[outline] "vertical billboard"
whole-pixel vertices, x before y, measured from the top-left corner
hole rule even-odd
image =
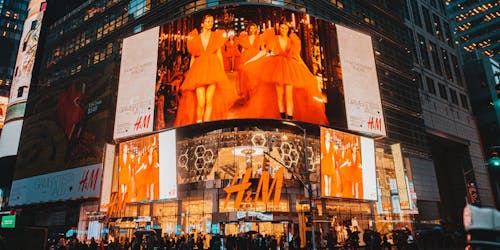
[[[8,101],[8,97],[0,96],[0,129],[3,128],[3,127],[5,120],[7,108]]]
[[[408,191],[407,186],[407,180],[405,172],[405,168],[403,158],[401,147],[402,146],[398,143],[391,145],[391,148],[393,156],[395,174],[396,180],[397,192],[399,196],[400,209],[410,209],[410,203]]]
[[[120,204],[139,201],[177,198],[176,151],[175,129],[162,133],[148,136],[121,143],[119,147],[119,163],[118,167],[119,199]]]
[[[34,64],[42,23],[44,13],[46,4],[45,1],[39,0],[31,0],[28,7],[28,14],[24,24],[18,51],[15,70],[11,87],[10,100],[9,104],[11,105],[18,102],[27,100]]]
[[[321,127],[321,134],[320,138],[321,146],[321,195],[325,197],[334,197],[376,200],[377,196],[375,169],[375,151],[373,139],[363,137],[323,127]]]
[[[134,89],[139,81],[131,81],[121,74],[115,133],[115,138],[143,133],[151,128],[145,126],[144,115],[133,113],[136,109],[122,106],[122,100],[139,100],[143,103],[154,103],[154,123],[152,130],[157,130],[216,120],[256,118],[292,120],[339,127],[373,135],[386,135],[370,37],[305,14],[271,6],[227,6],[223,8],[215,8],[173,21],[125,40],[123,52],[125,58],[132,51],[140,51],[138,59],[128,62],[126,58],[122,60],[122,70],[129,72],[133,65],[145,65],[139,59],[149,61],[153,55],[152,47],[158,48],[154,75],[156,81],[152,81],[146,71],[142,72],[144,79],[140,84],[141,90]],[[130,48],[128,44],[131,40],[141,44]],[[149,46],[147,50],[140,50],[141,46]],[[347,44],[355,44],[356,51]],[[158,37],[153,46],[151,39]],[[150,82],[155,82],[155,86],[149,86]],[[150,115],[153,109],[147,109]],[[132,85],[127,88],[126,82]]]
[[[374,56],[371,37],[336,24],[342,73],[348,129],[361,132],[382,135],[386,135],[378,83]]]
[[[170,130],[159,134],[160,150],[160,155],[159,162],[160,166],[159,175],[160,179],[159,188],[159,195],[161,199],[171,199],[177,197],[177,172],[176,149],[176,134],[175,130]]]
[[[157,52],[159,28],[157,27],[128,38],[123,40],[123,46],[120,72],[117,104],[115,121],[114,138],[119,138],[131,136],[153,131],[154,99],[155,90],[156,70]]]

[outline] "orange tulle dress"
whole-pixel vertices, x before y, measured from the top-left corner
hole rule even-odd
[[[274,29],[264,31],[263,40],[266,45],[266,49],[273,52],[273,55],[266,56],[245,65],[244,70],[247,78],[250,91],[257,86],[261,86],[266,84],[279,85],[289,85],[293,86],[294,111],[293,116],[295,120],[321,124],[327,124],[328,122],[325,113],[325,107],[322,93],[318,88],[318,83],[316,78],[310,71],[300,56],[301,44],[299,37],[293,33],[289,37],[286,48],[280,47],[279,36],[274,35]],[[271,94],[276,94],[276,90],[263,93],[267,97],[262,99],[268,99],[276,101],[277,96]],[[280,117],[278,112],[276,118]]]
[[[188,50],[194,61],[186,74],[185,79],[180,88],[181,92],[177,116],[174,125],[178,126],[195,123],[196,121],[196,113],[197,101],[195,92],[197,88],[212,85],[216,86],[215,94],[212,101],[213,107],[210,120],[218,120],[226,118],[227,112],[237,98],[235,87],[230,82],[224,70],[224,66],[221,62],[217,54],[219,50],[223,47],[225,40],[223,36],[223,31],[219,30],[212,32],[206,49],[204,49],[198,30],[194,30],[188,34],[192,38],[187,41]]]

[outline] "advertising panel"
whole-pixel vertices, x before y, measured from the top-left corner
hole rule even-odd
[[[355,32],[305,14],[271,6],[227,7],[214,8],[159,26],[156,77],[155,93],[141,100],[154,100],[154,130],[217,120],[255,118],[294,120],[324,125],[330,125],[376,135],[385,135],[378,85],[370,37]],[[144,125],[144,120],[127,114],[130,124]],[[344,45],[350,42],[363,49],[359,53]],[[121,86],[118,100],[135,99],[123,94]],[[142,90],[138,92],[131,89],[123,91],[137,95],[146,94]],[[150,79],[139,86],[149,90]],[[135,49],[124,45],[124,54]],[[140,57],[149,58],[152,54],[142,52]],[[344,92],[348,93],[349,103],[344,102]],[[155,37],[150,29],[144,37]],[[343,36],[341,42],[337,37],[338,30]],[[345,80],[343,74],[344,66],[347,74]],[[122,132],[115,129],[115,137]],[[338,52],[342,42],[343,52]],[[351,114],[346,115],[346,106]],[[144,45],[151,42],[141,40]],[[119,104],[117,113],[121,113]]]
[[[157,53],[158,53],[157,45],[159,31],[158,27],[152,29],[133,36],[128,38],[124,39],[119,80],[118,96],[115,121],[114,138],[120,138],[144,133],[153,131],[153,123],[154,101]]]
[[[29,4],[29,13],[24,23],[24,27],[20,42],[13,79],[11,87],[10,99],[9,104],[13,104],[22,101],[26,101],[28,94],[32,76],[32,72],[34,64],[42,23],[45,7],[45,1],[39,0],[31,0]]]
[[[354,31],[336,24],[338,40],[344,90],[348,129],[356,131],[381,135],[386,135],[376,70],[371,37],[367,35]]]
[[[5,121],[7,109],[8,99],[8,97],[0,96],[0,129],[3,128],[4,123]]]
[[[321,143],[321,195],[327,197],[334,197],[349,198],[373,200],[377,199],[375,168],[375,152],[373,140],[359,136],[327,128],[321,127],[321,135],[320,139]]]
[[[156,200],[160,198],[159,193],[159,185],[160,181],[159,176],[159,149],[158,134],[156,134],[125,142],[120,144],[119,155],[119,166],[118,170],[119,178],[119,193],[120,201],[123,203],[147,200]]]
[[[77,79],[44,87],[43,91],[32,92],[27,103],[27,113],[24,120],[23,129],[14,175],[14,179],[22,179],[34,176],[102,163],[104,154],[106,139],[111,128],[113,116],[107,107],[111,105],[111,101],[114,96],[113,86],[116,81],[117,69],[115,65],[109,65],[105,67],[97,67],[80,75]],[[15,122],[9,122],[7,126]]]
[[[159,189],[159,195],[160,199],[171,199],[177,197],[177,172],[176,149],[176,135],[175,130],[171,130],[159,134],[160,152],[159,164],[160,170],[159,174],[160,178]]]
[[[88,166],[62,171],[13,181],[9,202],[10,206],[26,205],[29,204],[56,201],[94,197],[99,197],[102,179],[102,164],[96,164]]]
[[[404,163],[402,155],[401,145],[398,143],[396,144],[392,144],[391,146],[393,157],[395,174],[398,193],[399,195],[400,209],[410,209],[410,205],[409,196],[407,188],[406,177]]]

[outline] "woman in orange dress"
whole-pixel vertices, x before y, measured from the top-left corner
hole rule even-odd
[[[187,44],[188,50],[191,56],[190,68],[181,87],[181,96],[179,102],[179,107],[176,120],[174,125],[177,126],[194,123],[222,119],[226,118],[226,113],[236,98],[234,86],[230,86],[229,80],[224,70],[224,65],[221,50],[225,41],[222,30],[212,31],[214,23],[214,19],[212,15],[207,15],[202,18],[201,33],[196,29],[189,33]],[[215,94],[221,98],[214,98]]]
[[[300,56],[301,42],[299,38],[291,29],[287,23],[281,23],[279,26],[279,34],[275,35],[272,29],[263,33],[266,48],[270,53],[257,64],[249,68],[248,72],[261,81],[275,85],[278,108],[282,119],[293,119],[315,123],[327,124],[324,103],[321,92],[318,87],[318,83],[316,78],[307,67]]]
[[[248,25],[248,31],[240,34],[238,39],[239,43],[242,48],[240,64],[238,65],[239,73],[239,94],[246,102],[235,112],[236,118],[279,118],[279,111],[277,103],[275,100],[276,94],[276,90],[274,84],[263,80],[258,73],[265,64],[263,64],[266,55],[265,46],[263,39],[259,32],[258,26],[254,23]]]
[[[118,179],[119,184],[120,202],[123,203],[130,202],[133,194],[132,189],[133,191],[133,186],[132,169],[131,171],[132,165],[132,159],[130,156],[128,145],[125,143],[122,144],[120,149],[119,168],[119,181]]]
[[[224,44],[223,56],[224,58],[224,67],[226,71],[233,72],[235,71],[241,54],[238,48],[239,42],[235,39],[234,35],[230,35]]]

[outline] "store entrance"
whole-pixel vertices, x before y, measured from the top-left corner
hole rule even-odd
[[[232,223],[225,223],[225,235],[237,235],[241,233],[259,234],[266,235],[270,235],[280,236],[284,234],[286,226],[288,228],[288,222],[236,222]]]

